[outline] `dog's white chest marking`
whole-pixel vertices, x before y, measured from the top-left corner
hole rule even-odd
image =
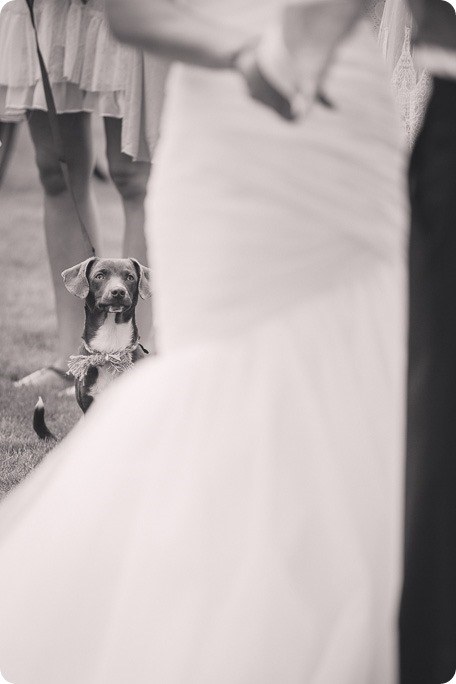
[[[115,321],[116,314],[109,314],[108,312],[106,319],[97,331],[95,337],[91,339],[90,344],[91,348],[99,352],[103,352],[110,353],[123,350],[131,344],[133,337],[133,328],[132,321],[117,324]]]
[[[133,337],[133,326],[131,321],[117,324],[115,321],[116,314],[108,314],[105,321],[90,342],[90,347],[97,352],[111,353],[123,350],[131,344]],[[89,394],[93,397],[101,392],[111,383],[115,376],[107,366],[101,366],[97,368],[98,372],[97,380],[91,388]]]

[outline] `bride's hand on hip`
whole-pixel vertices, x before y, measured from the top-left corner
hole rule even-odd
[[[260,70],[257,59],[256,49],[256,45],[251,45],[239,51],[232,63],[235,69],[239,72],[246,84],[250,95],[252,98],[276,111],[281,117],[289,121],[294,120],[294,116],[291,103],[283,94],[279,92]]]

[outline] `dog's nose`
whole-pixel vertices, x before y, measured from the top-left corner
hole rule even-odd
[[[120,288],[116,289],[111,290],[111,296],[117,299],[123,299],[125,296],[126,292],[124,289]]]

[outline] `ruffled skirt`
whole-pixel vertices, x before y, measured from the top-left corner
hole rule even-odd
[[[35,11],[40,45],[50,78],[58,113],[85,111],[122,119],[122,151],[139,160],[150,160],[158,138],[160,117],[164,93],[164,86],[168,68],[165,62],[116,41],[110,32],[104,13],[104,0],[91,0],[85,5],[79,0],[36,0]],[[0,15],[0,121],[21,121],[29,109],[47,110],[31,21],[25,0],[14,0],[5,6]]]

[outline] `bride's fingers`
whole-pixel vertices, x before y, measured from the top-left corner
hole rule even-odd
[[[261,72],[256,59],[255,49],[247,50],[240,55],[236,63],[236,68],[242,76],[247,86],[249,92],[252,98],[273,109],[283,118],[287,120],[293,120],[295,117],[292,110],[291,102],[270,83]]]
[[[267,80],[263,75],[256,64],[252,66],[248,84],[250,92],[253,98],[272,108],[283,118],[287,120],[293,120],[295,117],[292,108],[291,102],[275,88]]]

